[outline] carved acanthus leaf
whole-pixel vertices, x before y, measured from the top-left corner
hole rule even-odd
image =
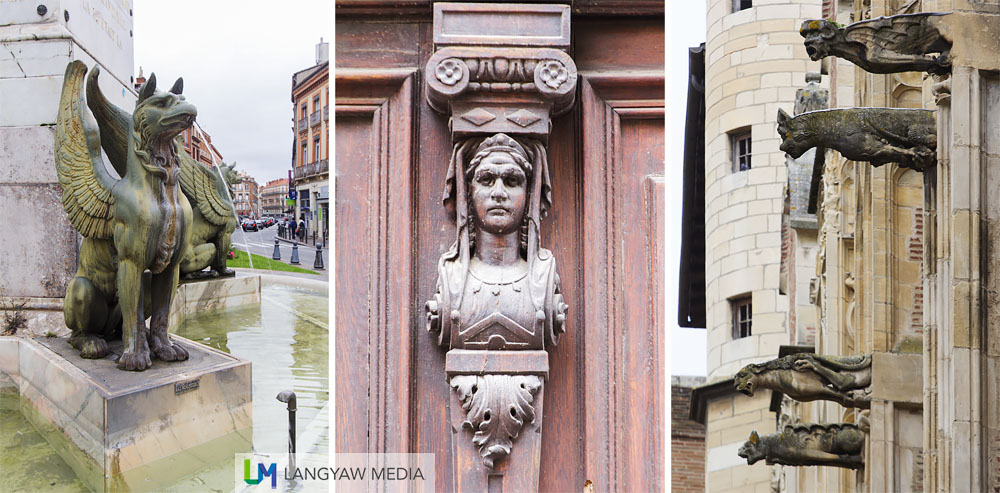
[[[452,378],[450,384],[457,393],[463,408],[468,414],[463,426],[475,431],[473,442],[478,447],[484,463],[491,470],[497,461],[509,455],[513,442],[525,423],[532,423],[535,419],[534,408],[531,404],[536,393],[541,388],[541,378],[533,375],[460,375]]]

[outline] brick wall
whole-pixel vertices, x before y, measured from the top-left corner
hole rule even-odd
[[[688,418],[691,387],[703,383],[704,379],[700,377],[672,377],[671,394],[671,466],[672,472],[671,493],[705,492],[705,426]]]

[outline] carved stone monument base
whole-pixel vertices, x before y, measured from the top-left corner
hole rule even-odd
[[[454,470],[464,472],[455,476],[454,491],[478,492],[493,491],[537,491],[541,447],[544,382],[548,375],[548,355],[544,350],[530,351],[484,351],[455,349],[446,354],[446,370],[452,396],[449,411],[453,463]]]
[[[112,354],[102,359],[90,360],[80,358],[65,338],[0,338],[0,370],[12,379],[20,395],[20,410],[85,484],[94,491],[146,491],[162,487],[213,465],[212,460],[232,461],[235,453],[250,453],[252,448],[251,368],[249,362],[173,335],[173,343],[182,345],[189,353],[188,361],[167,363],[155,360],[147,371],[140,373],[119,371],[114,358],[122,352],[121,340],[110,344]]]

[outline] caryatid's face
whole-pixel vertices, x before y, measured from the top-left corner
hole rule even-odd
[[[526,184],[526,175],[522,169],[507,152],[495,151],[484,157],[476,168],[471,183],[471,194],[475,216],[480,226],[484,231],[495,234],[507,234],[519,231],[525,212],[527,199]]]

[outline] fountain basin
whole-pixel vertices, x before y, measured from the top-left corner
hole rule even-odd
[[[143,372],[127,372],[116,369],[115,360],[123,347],[120,341],[110,345],[113,354],[98,360],[82,359],[63,337],[2,341],[2,359],[8,362],[16,350],[17,370],[4,368],[19,391],[21,414],[46,440],[83,483],[92,491],[125,491],[154,489],[174,482],[203,468],[208,456],[230,456],[251,450],[252,439],[251,363],[179,337],[173,339],[188,350],[190,358],[183,362],[165,363],[154,359],[152,367]]]
[[[121,450],[127,449],[128,440],[115,441],[119,456],[115,463],[115,447],[108,454],[89,454],[71,438],[70,430],[88,425],[88,416],[63,410],[73,401],[80,408],[85,400],[67,398],[50,405],[69,417],[59,421],[41,413],[29,398],[34,390],[23,386],[21,368],[30,366],[43,374],[50,358],[63,360],[59,367],[87,364],[57,338],[0,337],[0,491],[23,489],[33,491],[55,487],[67,491],[118,491],[127,487],[134,491],[200,491],[208,489],[232,490],[235,452],[283,452],[288,444],[286,406],[273,398],[280,391],[293,390],[299,395],[298,434],[299,452],[327,453],[329,446],[328,283],[316,279],[254,273],[238,269],[238,277],[184,284],[179,288],[171,315],[171,336],[192,352],[194,347],[221,361],[238,361],[247,368],[246,376],[235,374],[226,388],[217,388],[210,393],[230,393],[233,382],[254,397],[227,418],[221,411],[209,419],[202,403],[185,402],[175,410],[158,404],[209,392],[209,382],[200,380],[198,389],[184,391],[195,370],[181,372],[189,378],[178,377],[181,393],[174,386],[162,385],[161,395],[148,394],[153,408],[160,405],[161,425],[174,427],[186,417],[206,425],[198,429],[194,440],[184,435],[183,450],[157,459],[158,448],[141,452],[146,465],[122,471]],[[154,362],[154,368],[139,374],[114,370],[112,376],[147,378],[161,365],[173,368],[179,363]],[[84,385],[79,381],[50,381],[45,384],[65,394]],[[46,361],[21,361],[22,350],[42,355]],[[108,420],[115,427],[123,419],[119,413]],[[159,439],[170,443],[177,431]],[[159,428],[146,428],[154,434]]]

